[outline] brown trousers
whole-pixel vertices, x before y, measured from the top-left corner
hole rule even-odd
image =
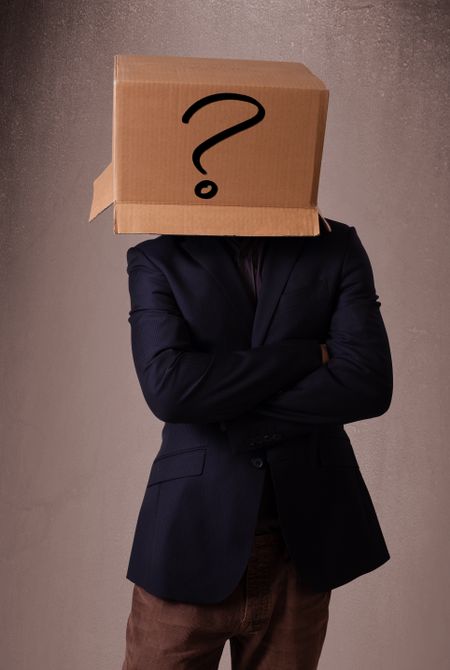
[[[132,604],[126,627],[126,650],[122,670],[217,670],[225,643],[229,640],[233,670],[313,670],[317,668],[327,628],[331,590],[319,593],[311,591],[300,579],[292,562],[281,534],[275,531],[267,534],[255,535],[250,560],[236,589],[223,602],[211,604],[188,604],[159,598],[134,584],[132,596]]]

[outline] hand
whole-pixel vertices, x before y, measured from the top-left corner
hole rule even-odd
[[[322,362],[323,364],[328,362],[330,358],[329,355],[327,347],[328,346],[324,343],[320,343],[320,344],[322,351]]]

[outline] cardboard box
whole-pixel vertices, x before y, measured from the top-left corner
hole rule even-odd
[[[135,233],[223,235],[319,235],[318,187],[329,95],[324,83],[303,64],[294,62],[161,56],[115,55],[114,68],[112,162],[94,182],[90,221],[110,205],[114,203],[114,234]]]

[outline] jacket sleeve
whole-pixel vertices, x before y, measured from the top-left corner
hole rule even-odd
[[[251,349],[222,352],[207,352],[195,350],[192,344],[189,325],[179,308],[166,276],[155,261],[151,260],[139,244],[127,250],[127,267],[131,305],[128,321],[131,327],[131,342],[133,359],[140,386],[147,404],[156,417],[167,422],[221,422],[254,409],[259,403],[322,365],[321,344],[315,340],[290,339]]]
[[[276,434],[284,440],[315,428],[321,424],[344,424],[378,416],[387,411],[391,402],[393,387],[393,375],[390,348],[384,323],[380,311],[379,297],[375,290],[373,273],[370,261],[355,228],[351,226],[341,272],[337,301],[330,323],[326,344],[331,359],[304,378],[266,399],[253,411],[225,424],[233,451],[250,449],[263,442],[263,434]]]

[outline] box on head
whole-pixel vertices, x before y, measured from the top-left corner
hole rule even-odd
[[[329,96],[326,85],[304,65],[297,62],[164,56],[116,55],[114,62],[112,161],[95,180],[89,222],[112,204],[114,213],[114,233],[213,235],[278,236],[283,235],[302,236],[319,234],[318,188]]]

